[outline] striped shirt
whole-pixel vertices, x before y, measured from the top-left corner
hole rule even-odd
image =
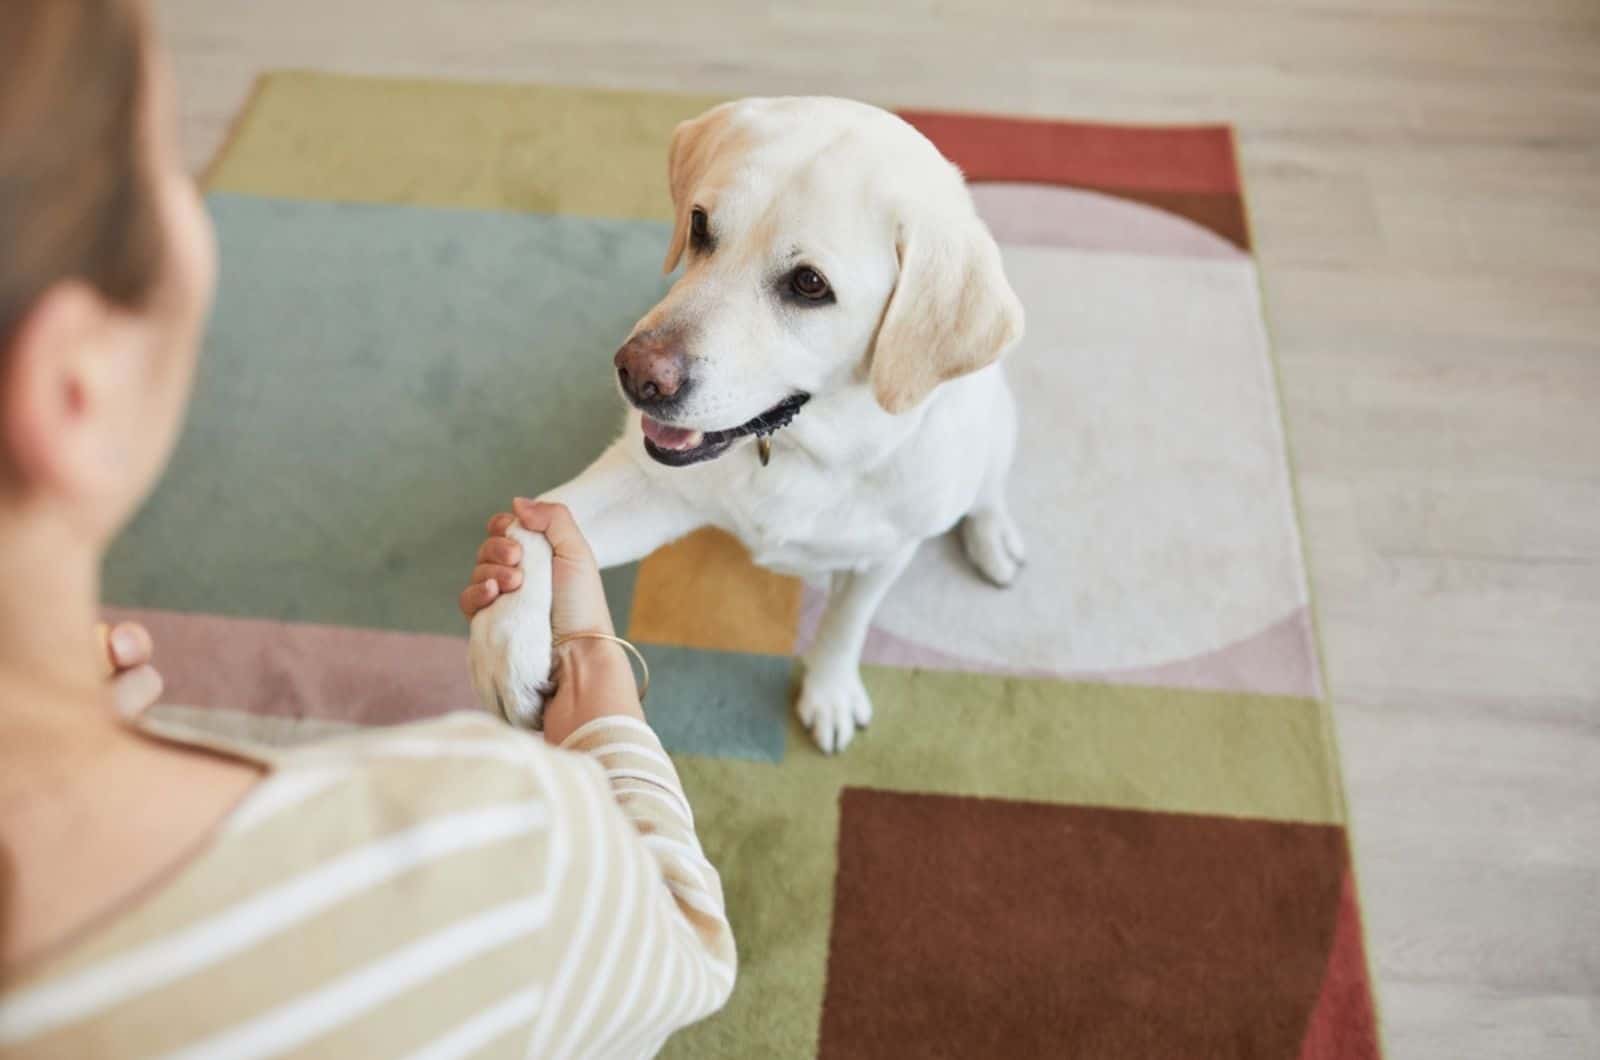
[[[118,917],[5,986],[0,995],[0,1057],[158,1056],[175,1058],[338,1057],[624,1057],[653,1055],[672,1032],[719,1009],[732,991],[736,959],[718,875],[701,850],[677,773],[648,726],[630,718],[600,718],[573,733],[560,752],[482,715],[458,715],[287,751],[250,751],[270,772],[224,821],[206,849]]]

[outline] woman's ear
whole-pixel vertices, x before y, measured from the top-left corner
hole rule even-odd
[[[968,204],[964,210],[931,214],[925,211],[902,221],[897,242],[899,273],[871,352],[871,380],[877,402],[890,413],[901,413],[919,405],[938,384],[991,365],[1023,336],[1025,312],[1004,273],[999,249],[987,228]]]
[[[696,118],[681,122],[676,126],[669,149],[668,162],[669,187],[674,208],[674,228],[663,268],[663,273],[670,273],[678,266],[687,245],[693,194],[711,160],[724,141],[736,103],[731,102],[719,105]]]
[[[4,461],[26,486],[77,479],[77,454],[85,446],[84,427],[101,382],[97,355],[106,348],[108,332],[114,327],[114,311],[96,291],[81,282],[67,281],[56,284],[35,300],[0,351],[0,442],[4,448]]]

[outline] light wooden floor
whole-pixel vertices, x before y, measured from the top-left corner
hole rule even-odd
[[[258,70],[281,66],[732,93],[828,92],[893,104],[1152,121],[1224,120],[1237,125],[1279,357],[1343,752],[1386,1040],[1394,1058],[1600,1058],[1600,0],[955,0],[615,3],[598,0],[161,0],[165,35],[176,53],[190,156],[197,165],[211,154]]]

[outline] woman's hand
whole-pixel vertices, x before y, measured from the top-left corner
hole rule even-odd
[[[545,572],[526,574],[521,567],[523,548],[505,533],[514,524],[543,535],[552,547],[551,584],[551,629],[554,642],[581,633],[615,634],[596,560],[572,516],[563,505],[518,499],[513,504],[514,513],[500,513],[488,520],[489,537],[480,548],[470,584],[459,597],[460,608],[469,619],[504,593],[518,590],[526,577],[543,577]],[[570,641],[557,650],[555,678],[558,688],[544,711],[544,730],[548,741],[559,744],[572,731],[595,717],[618,714],[642,718],[631,665],[622,648],[603,639],[585,638]]]
[[[151,664],[153,656],[153,641],[150,634],[140,623],[120,623],[114,627],[103,625],[99,628],[112,694],[112,703],[120,716],[132,720],[154,705],[163,690],[163,678]]]
[[[523,576],[520,566],[522,559],[522,546],[505,533],[516,521],[516,516],[505,511],[490,517],[487,526],[488,537],[478,551],[474,568],[467,586],[459,596],[458,606],[469,621],[480,611],[487,607],[504,592],[510,592],[522,587]]]

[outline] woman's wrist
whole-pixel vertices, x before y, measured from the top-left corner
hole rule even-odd
[[[638,697],[632,664],[625,650],[614,642],[596,638],[570,640],[557,648],[554,673],[558,689],[545,707],[543,721],[546,741],[558,745],[580,727],[593,719],[609,716],[644,717]]]

